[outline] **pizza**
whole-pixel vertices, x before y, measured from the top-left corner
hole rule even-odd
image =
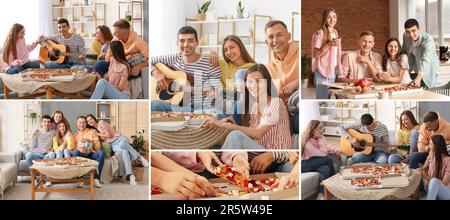
[[[384,88],[384,91],[389,92],[403,91],[408,90],[417,89],[421,87],[417,87],[412,85],[399,85],[397,86],[396,86]]]
[[[379,178],[357,178],[351,181],[351,183],[352,186],[360,187],[364,188],[381,187],[381,179]]]
[[[260,183],[266,185],[270,187],[274,186],[275,184],[279,182],[278,178],[271,177],[269,178],[265,178],[258,181]]]
[[[49,159],[41,160],[43,159],[37,160],[33,160],[33,163],[43,166],[83,166],[86,162],[87,164],[88,160],[84,158],[78,157],[71,157],[69,158],[57,158]]]
[[[63,75],[68,75],[85,73],[85,70],[61,69],[29,69],[25,71],[26,73],[35,74],[43,74],[56,76]]]
[[[163,193],[161,189],[157,187],[152,187],[151,190],[151,195],[163,194],[161,193]]]
[[[175,121],[185,121],[186,119],[184,113],[173,113],[165,112],[161,112],[159,113],[152,113],[151,116],[151,121],[154,122]]]
[[[251,179],[247,179],[244,174],[238,173],[232,166],[228,164],[224,164],[224,165],[216,167],[215,171],[214,169],[214,174],[222,178],[227,180],[230,184],[235,185],[239,187],[249,193],[254,193],[266,191],[264,187],[255,180]]]
[[[352,166],[351,173],[362,174],[370,174],[378,176],[385,175],[400,175],[404,174],[404,165],[398,164],[385,164],[385,165],[365,166],[359,166],[353,167]]]

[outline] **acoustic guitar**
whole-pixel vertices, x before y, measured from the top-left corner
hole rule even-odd
[[[353,154],[360,153],[367,155],[371,154],[374,150],[375,147],[383,147],[388,148],[395,147],[395,148],[408,151],[410,147],[409,145],[393,145],[378,143],[374,143],[374,139],[373,135],[369,134],[362,133],[353,129],[348,129],[347,132],[356,139],[359,145],[355,146],[352,143],[352,142],[345,137],[341,137],[340,142],[340,149],[342,153],[348,157],[351,157]]]
[[[53,61],[57,63],[58,64],[64,64],[68,62],[69,58],[75,56],[79,56],[80,54],[70,52],[70,47],[66,45],[56,43],[56,42],[52,40],[48,40],[44,41],[44,40],[40,42],[41,48],[39,54],[39,59],[40,63],[44,64],[49,61]],[[85,56],[89,59],[97,59],[97,55],[87,55]]]
[[[182,100],[185,98],[184,94],[186,91],[190,91],[194,93],[197,93],[211,97],[215,97],[210,93],[214,90],[210,88],[205,89],[201,88],[193,87],[194,83],[194,78],[192,74],[189,74],[182,71],[176,71],[171,69],[165,65],[160,63],[158,63],[153,66],[164,74],[167,86],[168,84],[167,89],[158,88],[157,83],[157,79],[153,76],[151,76],[151,100],[158,100],[167,102],[173,105],[178,105],[183,102],[185,103],[189,103],[189,100]],[[228,91],[223,91],[223,97],[229,98],[232,97],[235,99],[235,93]]]

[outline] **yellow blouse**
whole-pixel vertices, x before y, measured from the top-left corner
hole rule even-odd
[[[67,149],[71,151],[75,149],[75,140],[74,136],[70,134],[71,135],[65,135],[63,139],[65,140],[67,144],[66,145],[66,149]],[[57,137],[55,135],[53,138],[53,151],[63,151],[65,148],[62,147],[64,146],[58,145]]]
[[[234,78],[235,80],[235,74],[237,70],[242,69],[247,69],[254,65],[256,63],[247,63],[241,66],[235,66],[235,65],[231,63],[227,63],[224,59],[219,59],[219,63],[222,73],[222,83],[226,91],[233,91],[235,87]],[[226,83],[228,82],[229,84]]]

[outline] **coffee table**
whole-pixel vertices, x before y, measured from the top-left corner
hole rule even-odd
[[[337,174],[325,180],[321,183],[324,189],[324,199],[327,200],[331,199],[332,197],[336,198],[340,200],[375,200],[404,199],[411,199],[418,200],[420,196],[419,186],[421,179],[421,173],[414,169],[410,169],[410,174],[408,177],[409,185],[405,187],[400,187],[377,189],[362,189],[356,190],[347,184],[344,183],[344,180],[340,174]]]
[[[4,99],[9,99],[9,92],[11,91],[16,92],[22,94],[29,94],[24,96],[18,97],[20,99],[31,99],[43,96],[47,99],[52,99],[55,95],[67,98],[77,99],[81,99],[85,98],[80,93],[88,88],[92,91],[95,89],[96,79],[95,73],[89,73],[77,74],[74,80],[69,82],[49,82],[27,81],[22,81],[20,74],[12,74],[0,73],[0,76],[3,82]]]
[[[98,166],[98,162],[87,158],[82,158],[88,161],[85,165],[81,166],[66,166],[62,167],[56,166],[45,166],[34,164],[30,167],[31,173],[31,194],[32,200],[35,200],[36,194],[38,192],[84,192],[89,193],[89,197],[92,201],[95,195],[94,190],[94,172],[97,172]],[[61,183],[89,183],[89,188],[44,188],[44,182]],[[36,186],[35,180],[37,176],[39,176],[39,180]],[[82,178],[85,174],[89,175],[89,179]]]

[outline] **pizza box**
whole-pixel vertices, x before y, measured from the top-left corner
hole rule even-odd
[[[166,121],[162,122],[151,122],[151,128],[152,130],[169,131],[179,131],[183,129],[187,126],[187,122],[185,121]]]
[[[353,180],[344,180],[344,185],[345,185],[352,188],[356,190],[373,189],[377,189],[396,188],[401,188],[406,187],[410,184],[409,183],[408,177],[402,176],[392,176],[388,177],[378,177],[381,184],[382,185],[368,186],[366,187],[353,185],[351,182]]]
[[[359,178],[381,177],[398,176],[404,176],[406,177],[410,175],[410,171],[408,167],[406,165],[402,165],[403,169],[403,173],[401,175],[397,174],[392,174],[378,175],[372,174],[356,173],[352,173],[352,168],[359,167],[371,167],[378,166],[375,164],[371,164],[373,165],[361,165],[343,166],[341,169],[339,173],[342,177],[345,180]]]
[[[353,83],[349,83],[337,82],[332,83],[328,82],[322,82],[322,86],[323,85],[327,86],[331,88],[346,89],[351,87],[355,88],[354,87]]]
[[[191,116],[189,116],[188,124],[191,125],[201,125],[205,120],[205,119],[209,118],[213,118],[214,117],[210,114],[195,114]]]
[[[49,74],[31,73],[20,73],[21,80],[25,82],[29,81],[40,82],[70,82],[74,80],[75,78],[75,73],[71,73],[70,75],[53,75]],[[47,77],[45,78],[32,78],[37,76],[38,77]]]
[[[164,117],[162,114],[164,113],[151,113],[151,122],[174,122],[178,121],[178,122],[182,121],[186,121],[186,117],[184,116],[171,113],[170,112],[170,117]]]
[[[389,92],[393,95],[395,95],[410,94],[423,92],[423,88],[421,87],[422,88],[410,89],[397,91]]]
[[[238,196],[225,196],[221,197],[201,198],[201,200],[282,200],[280,199],[299,200],[299,187],[295,187],[293,188],[284,190],[268,192],[252,193],[245,194]],[[227,183],[227,181],[221,178],[208,179],[212,183],[222,191],[228,192],[234,190],[238,190],[239,188],[231,185]],[[260,180],[266,178],[276,177],[279,178],[285,175],[288,175],[288,173],[269,173],[267,174],[251,175],[250,177],[251,179]],[[177,198],[169,194],[163,192],[163,193],[151,196],[151,200],[176,200]]]

